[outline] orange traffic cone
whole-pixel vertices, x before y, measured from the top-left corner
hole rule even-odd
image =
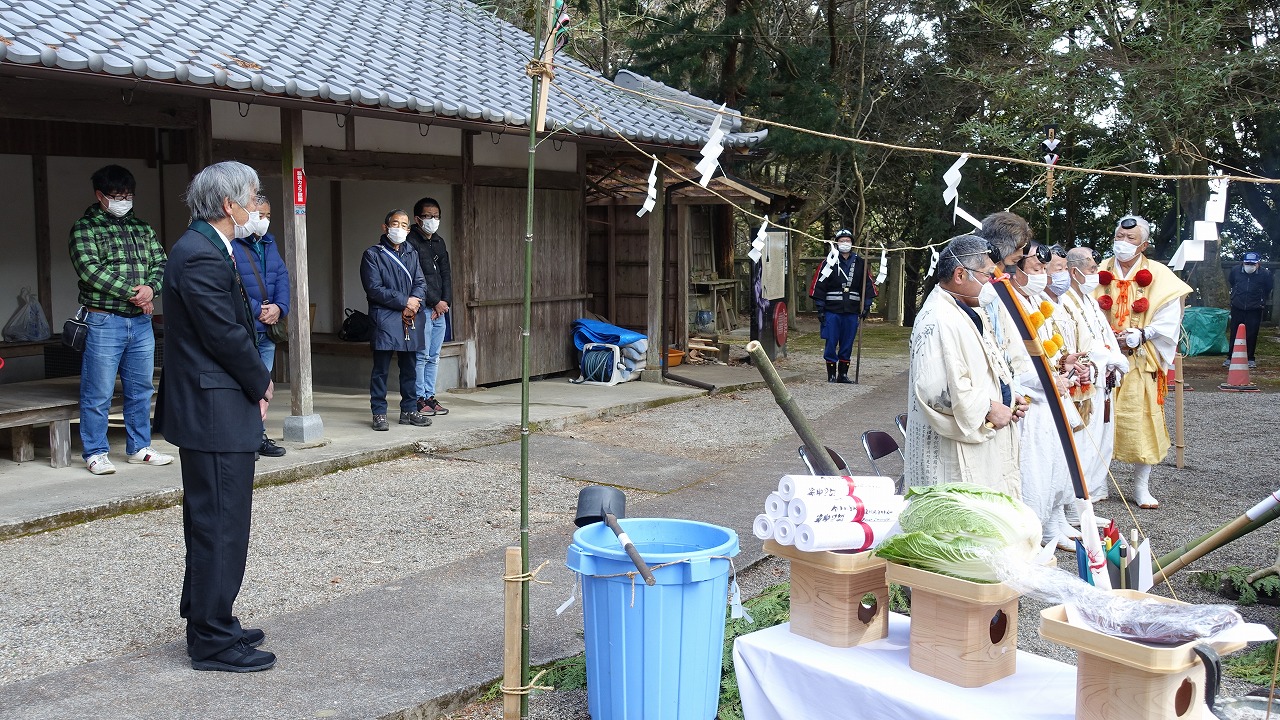
[[[1219,390],[1233,392],[1259,392],[1259,389],[1250,382],[1245,334],[1245,326],[1242,324],[1238,326],[1233,348],[1229,370],[1226,382],[1219,385]]]

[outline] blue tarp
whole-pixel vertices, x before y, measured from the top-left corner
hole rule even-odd
[[[624,347],[636,342],[647,340],[643,334],[596,320],[584,318],[573,321],[573,339],[576,347],[580,352],[586,343],[604,343]]]

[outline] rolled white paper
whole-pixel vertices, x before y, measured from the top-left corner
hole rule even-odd
[[[817,497],[798,497],[789,501],[787,516],[796,526],[808,523],[847,522],[861,521],[870,523],[885,522],[894,523],[904,507],[905,500],[902,496],[892,495],[869,495],[864,498],[857,496],[839,498]]]
[[[784,517],[774,520],[774,540],[782,545],[793,545],[796,527],[789,519]]]
[[[796,527],[794,531],[794,544],[797,549],[807,552],[834,550],[850,550],[863,551],[873,548],[885,539],[894,522],[882,523],[849,522],[845,523],[804,524]]]
[[[894,480],[888,477],[868,476],[813,476],[787,475],[780,479],[778,493],[784,501],[789,501],[797,497],[828,497],[832,498],[856,495],[863,497],[874,494],[892,494],[896,492]]]
[[[780,494],[775,492],[770,494],[766,500],[765,507],[765,514],[772,519],[776,519],[787,516],[787,501],[779,495]]]
[[[774,535],[774,519],[765,514],[759,514],[755,519],[753,525],[753,534],[758,538],[762,540],[772,539]]]

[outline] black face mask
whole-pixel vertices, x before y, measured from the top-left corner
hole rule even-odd
[[[1017,263],[1013,264],[1008,264],[1004,265],[1004,272],[1007,274],[1012,275],[1016,273],[1018,268]]]

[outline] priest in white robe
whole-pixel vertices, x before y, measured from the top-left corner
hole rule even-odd
[[[1026,403],[1012,392],[1012,379],[1001,356],[984,331],[984,315],[977,311],[981,305],[999,302],[990,283],[995,271],[987,241],[971,234],[952,238],[941,253],[936,268],[940,280],[917,315],[911,336],[905,473],[907,485],[918,486],[960,481],[977,483],[1020,498],[1021,485],[1013,423],[1025,415]]]

